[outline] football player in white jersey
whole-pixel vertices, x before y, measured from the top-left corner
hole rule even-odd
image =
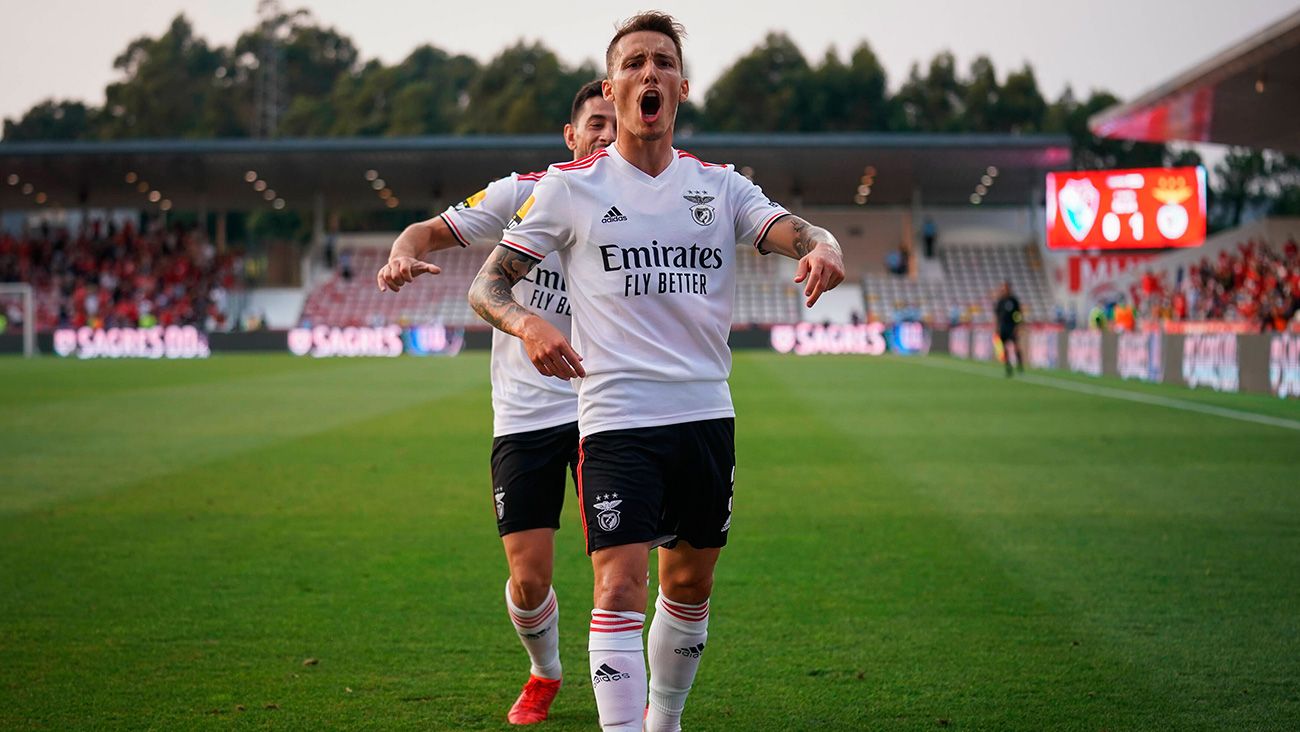
[[[568,382],[540,374],[531,363],[519,339],[494,330],[491,361],[494,437],[491,462],[496,515],[510,570],[505,599],[511,621],[531,660],[530,678],[506,718],[515,725],[543,722],[562,680],[558,649],[558,603],[551,586],[555,535],[564,499],[566,469],[576,468],[578,440],[576,394]],[[545,173],[506,176],[435,218],[408,227],[393,244],[389,262],[377,274],[379,289],[397,291],[421,274],[437,274],[438,268],[419,259],[429,252],[475,244],[497,244],[505,227]],[[616,135],[613,105],[602,96],[601,82],[595,80],[580,89],[573,102],[570,123],[564,127],[564,140],[577,160],[609,145]],[[570,313],[567,291],[554,256],[536,268],[513,288],[516,297],[560,332],[569,333]]]
[[[470,290],[470,303],[489,324],[520,338],[539,373],[578,380],[580,442],[577,486],[596,580],[589,643],[592,680],[603,730],[633,731],[644,730],[676,730],[705,645],[715,564],[730,529],[734,475],[734,413],[727,383],[731,362],[727,339],[731,324],[738,242],[799,260],[795,281],[803,284],[808,306],[844,279],[840,247],[830,233],[790,214],[729,165],[707,163],[672,147],[675,114],[690,89],[682,71],[681,26],[669,15],[653,12],[637,15],[619,28],[607,50],[604,96],[615,104],[620,133],[614,145],[571,163],[552,166],[485,263]],[[572,340],[518,302],[511,289],[539,263],[558,253],[573,305]],[[659,590],[647,644],[642,645],[649,549],[659,547]]]

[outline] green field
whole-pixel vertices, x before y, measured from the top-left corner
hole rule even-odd
[[[1300,429],[1300,405],[1257,396],[1205,394],[1056,375],[1036,383],[1004,380],[997,367],[949,361],[740,354],[732,382],[739,417],[736,516],[715,589],[709,647],[685,719],[688,730],[1279,730],[1300,728]],[[505,565],[495,530],[487,464],[491,437],[486,355],[470,353],[456,359],[314,360],[275,356],[222,356],[203,362],[92,362],[0,360],[0,729],[357,729],[392,730],[498,729],[528,670],[501,603]],[[559,540],[557,578],[567,683],[544,730],[596,730],[585,648],[591,584],[572,501]],[[1272,425],[1066,390],[1078,382],[1273,416]]]

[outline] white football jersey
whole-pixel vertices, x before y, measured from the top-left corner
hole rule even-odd
[[[545,263],[558,251],[573,305],[573,344],[588,375],[578,381],[580,431],[584,436],[607,430],[655,426],[735,416],[727,382],[732,361],[727,341],[733,316],[736,243],[757,245],[786,210],[768,199],[757,186],[727,165],[706,163],[685,152],[674,150],[671,163],[658,177],[651,177],[622,158],[613,146],[578,161],[551,166],[506,232],[502,245]]]
[[[494,329],[490,365],[495,437],[569,424],[577,420],[577,397],[573,388],[567,381],[541,375],[528,357],[520,339]],[[495,245],[500,242],[503,230],[532,193],[535,185],[546,173],[513,174],[493,182],[484,190],[449,208],[440,215],[458,241],[464,246],[479,244]],[[513,293],[517,301],[540,315],[567,336],[571,330],[570,308],[565,284],[556,257],[551,257],[534,268],[526,278],[515,285]]]

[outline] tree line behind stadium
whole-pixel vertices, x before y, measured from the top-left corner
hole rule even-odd
[[[182,14],[175,17],[161,36],[134,39],[113,62],[122,79],[107,86],[102,108],[74,100],[45,100],[16,119],[4,119],[3,141],[261,137],[386,136],[437,134],[514,134],[552,132],[565,122],[573,90],[604,72],[590,61],[574,67],[564,64],[544,44],[519,42],[484,63],[428,45],[419,46],[397,65],[365,58],[348,35],[322,24],[304,10],[269,18],[241,34],[231,46],[209,44]],[[1000,76],[989,57],[977,56],[964,71],[950,52],[940,52],[925,65],[914,63],[907,77],[893,88],[867,40],[845,55],[829,48],[820,60],[811,61],[785,33],[771,33],[720,75],[699,105],[687,102],[679,112],[679,131],[760,132],[843,131],[1030,133],[1066,133],[1072,140],[1074,163],[1079,169],[1199,164],[1196,153],[1155,144],[1099,139],[1088,132],[1087,118],[1121,101],[1102,89],[1081,97],[1068,88],[1052,102],[1040,90],[1031,63]],[[1300,215],[1300,159],[1238,149],[1216,165],[1212,179],[1211,231],[1238,225],[1245,211]],[[266,66],[266,54],[275,54],[280,88],[275,128],[266,130],[265,113],[258,105],[259,70]]]

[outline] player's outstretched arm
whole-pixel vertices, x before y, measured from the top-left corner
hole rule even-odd
[[[778,253],[799,261],[794,283],[805,283],[806,306],[811,307],[823,293],[838,286],[844,279],[844,268],[841,248],[834,236],[824,228],[818,227],[797,216],[791,215],[784,217],[775,223],[760,244],[763,250]]]
[[[566,379],[585,376],[585,371],[581,365],[581,359],[561,332],[545,320],[516,301],[513,294],[513,286],[526,276],[537,262],[529,257],[502,246],[495,249],[485,262],[471,285],[468,298],[471,305],[481,318],[497,329],[522,339],[529,357],[541,374]]]
[[[453,248],[459,244],[441,216],[408,226],[393,243],[388,262],[378,271],[377,282],[379,291],[390,290],[396,292],[422,274],[437,275],[441,271],[437,266],[421,261],[420,257],[432,252]]]

